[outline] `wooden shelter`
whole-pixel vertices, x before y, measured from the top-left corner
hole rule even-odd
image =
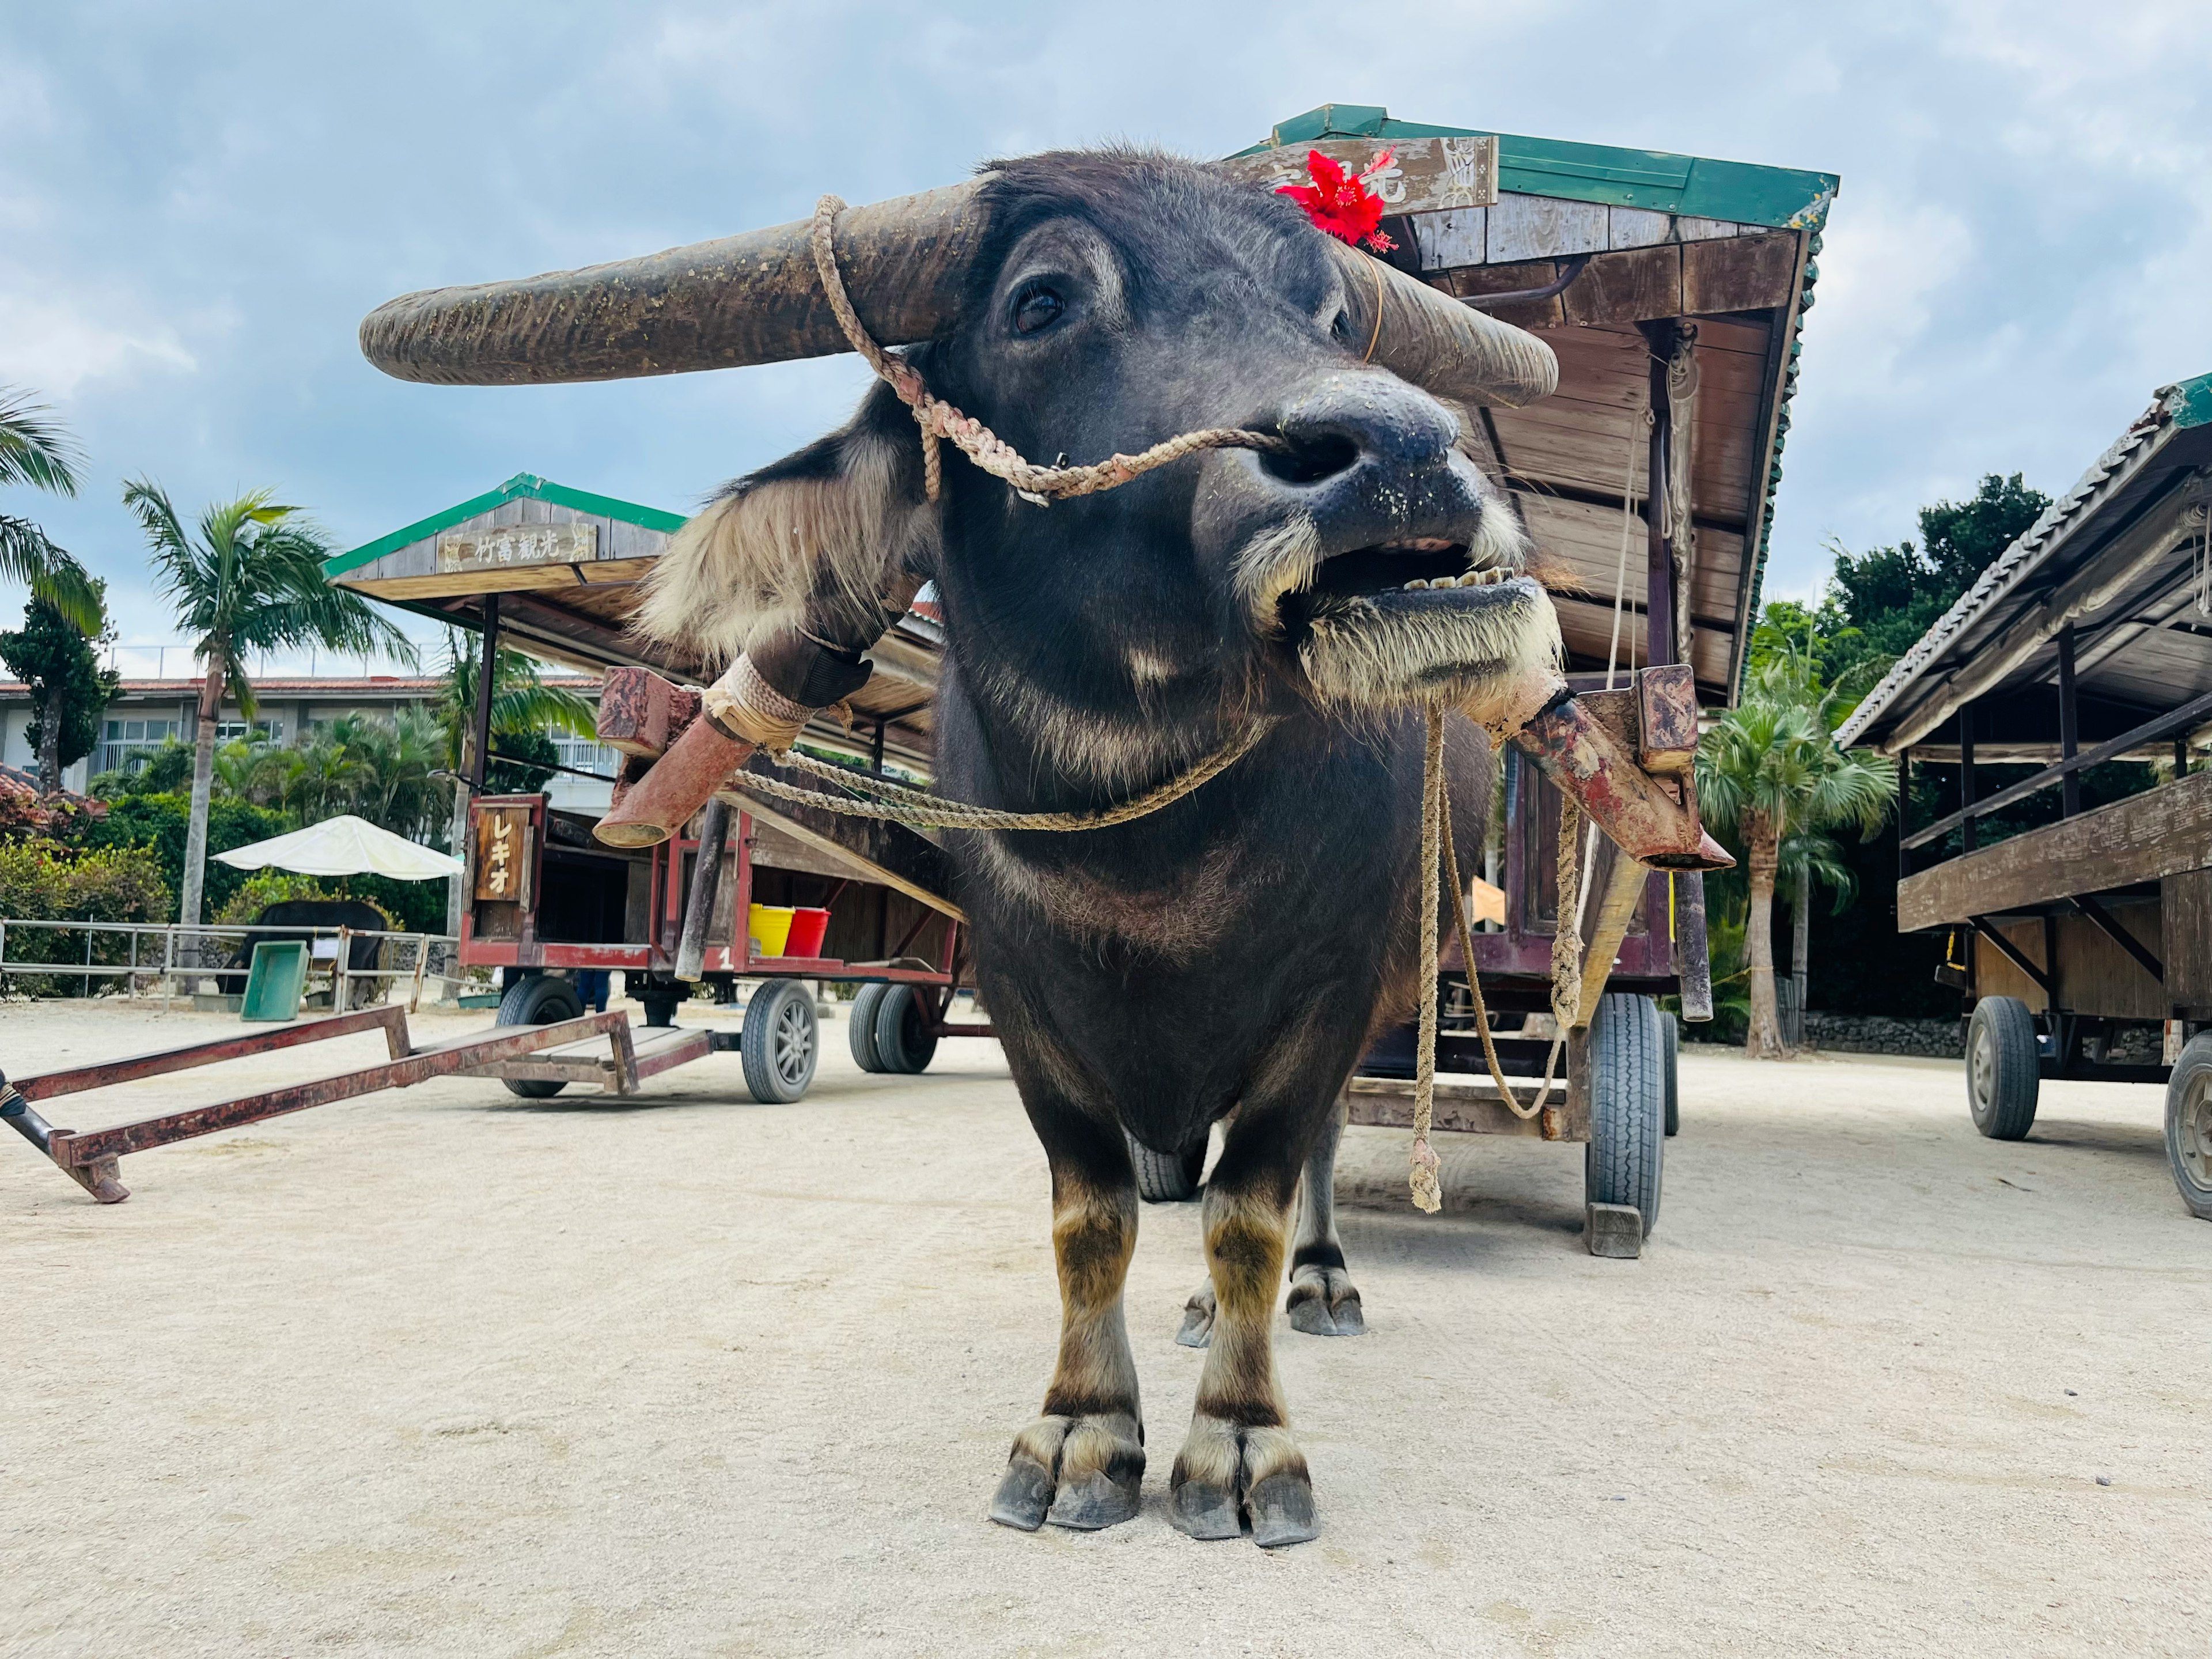
[[[1968,1064],[1985,1133],[2026,1133],[2038,1075],[2160,1080],[2212,1012],[2212,771],[2200,766],[2212,729],[2212,374],[2161,387],[2147,410],[1894,666],[1839,732],[1844,743],[1874,743],[1906,764],[1956,769],[1960,806],[1926,825],[1900,825],[1899,928],[1951,932],[1945,975],[1963,989],[1974,1022]],[[2081,780],[2086,769],[2118,759],[2157,763],[2165,776],[2149,790],[2084,811]],[[2056,793],[2057,820],[1991,843],[1988,815]],[[2160,1030],[2151,1061],[2120,1064],[2113,1058],[2130,1025]],[[1993,763],[2033,764],[2036,771],[1994,790],[1983,787],[1976,769]],[[2011,1059],[2024,1078],[2004,1109],[2006,1043],[2032,1042]]]

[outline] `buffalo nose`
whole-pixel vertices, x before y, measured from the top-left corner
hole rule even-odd
[[[1391,375],[1372,373],[1334,374],[1287,402],[1272,425],[1291,446],[1287,452],[1261,452],[1261,464],[1269,475],[1284,483],[1307,490],[1342,484],[1368,475],[1400,478],[1443,465],[1458,435],[1455,420],[1435,398]]]

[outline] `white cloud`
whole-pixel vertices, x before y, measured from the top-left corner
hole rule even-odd
[[[127,306],[88,304],[29,291],[21,285],[0,288],[0,380],[58,398],[71,398],[89,380],[131,381],[144,373],[191,374],[199,365],[168,327],[151,321],[120,322],[112,319]]]

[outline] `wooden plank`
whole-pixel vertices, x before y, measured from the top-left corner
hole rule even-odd
[[[1602,204],[1543,197],[1502,193],[1490,210],[1487,234],[1489,259],[1495,264],[1601,251],[1607,246],[1609,230],[1608,209]]]
[[[1414,216],[1411,222],[1423,270],[1429,271],[1486,264],[1486,209],[1477,207]]]
[[[338,584],[383,599],[417,599],[473,595],[493,592],[549,592],[569,590],[588,583],[594,585],[633,582],[641,580],[653,562],[650,558],[599,561],[586,567],[570,562],[525,564],[395,578],[365,577],[358,571],[337,578]]]
[[[2212,771],[2206,771],[2032,831],[1907,877],[1899,886],[1899,926],[1905,932],[1963,922],[1972,915],[2000,913],[2056,902],[2075,892],[2099,892],[2212,866]]]
[[[1607,247],[1616,250],[1646,246],[1673,240],[1673,216],[1664,212],[1615,205],[1609,211]]]
[[[1676,234],[1680,240],[1686,242],[1721,239],[1735,235],[1741,228],[1733,222],[1698,217],[1693,216],[1677,216],[1675,220]]]
[[[2191,1018],[2203,1018],[2212,1012],[2212,868],[2175,872],[2161,878],[2160,953],[2166,968],[2168,1002],[2189,1009]]]
[[[1437,1131],[1542,1138],[1538,1119],[1522,1119],[1507,1109],[1492,1086],[1439,1081],[1434,1085],[1432,1126]],[[1413,1084],[1401,1079],[1352,1078],[1341,1098],[1350,1123],[1370,1127],[1410,1128],[1413,1121]],[[1540,1079],[1528,1079],[1526,1090],[1516,1090],[1524,1102]],[[1553,1099],[1557,1103],[1561,1081],[1555,1080]]]
[[[1607,254],[1594,259],[1563,295],[1567,321],[1578,325],[1678,317],[1682,312],[1681,249],[1674,245],[1662,245]]]
[[[1686,244],[1683,249],[1683,285],[1685,310],[1691,314],[1747,311],[1786,306],[1793,302],[1799,241],[1796,233],[1783,233]]]
[[[1310,152],[1319,150],[1353,174],[1366,171],[1384,148],[1392,151],[1391,163],[1372,174],[1370,185],[1392,214],[1411,214],[1486,205],[1497,199],[1498,153],[1495,136],[1468,135],[1381,140],[1374,138],[1329,139],[1286,145],[1216,163],[1216,169],[1271,190],[1285,184],[1308,183]]]

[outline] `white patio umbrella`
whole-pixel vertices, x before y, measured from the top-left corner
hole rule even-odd
[[[310,875],[340,876],[374,873],[404,880],[444,879],[464,868],[461,860],[408,840],[350,814],[337,816],[302,830],[214,855],[222,862],[243,869],[274,867]]]

